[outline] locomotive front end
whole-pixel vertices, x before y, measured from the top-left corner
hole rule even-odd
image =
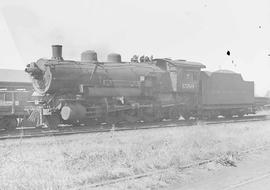
[[[48,66],[46,64],[47,61],[43,59],[41,59],[37,61],[27,65],[25,71],[30,74],[32,81],[33,87],[37,93],[38,92],[40,94],[44,94],[49,92],[52,91],[52,77],[51,68]]]
[[[33,62],[27,65],[25,72],[29,73],[31,77],[33,86],[36,92],[40,93],[38,94],[43,94],[52,92],[56,89],[52,86],[54,86],[52,82],[53,78],[52,75],[52,71],[54,67],[54,65],[60,63],[58,62],[63,61],[62,54],[62,46],[60,45],[52,45],[52,58],[50,59],[40,59],[36,62]]]
[[[64,60],[62,57],[62,45],[52,45],[52,59],[40,59],[37,61],[27,65],[25,70],[31,77],[33,86],[36,92],[42,95],[47,94],[56,94],[73,93],[79,91],[79,85],[83,83],[89,83],[89,76],[92,72],[95,66],[93,63],[97,62],[97,57],[95,52],[90,50],[82,53],[82,60],[81,62],[69,60]]]

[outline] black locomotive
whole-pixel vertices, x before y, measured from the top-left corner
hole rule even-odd
[[[98,61],[96,52],[88,50],[81,54],[81,61],[64,60],[62,57],[62,46],[58,45],[52,45],[53,55],[51,59],[41,59],[28,65],[25,70],[31,77],[34,89],[41,97],[39,107],[41,111],[42,118],[41,123],[45,123],[50,127],[54,127],[61,123],[68,124],[107,123],[148,121],[160,121],[164,119],[177,119],[181,116],[186,119],[195,118],[210,118],[220,116],[231,117],[235,115],[241,117],[246,114],[254,113],[254,83],[243,80],[240,74],[229,71],[219,71],[211,73],[206,71],[200,71],[206,66],[200,63],[183,60],[159,59],[152,59],[145,62],[123,62],[119,54],[109,54],[107,62],[102,62]]]

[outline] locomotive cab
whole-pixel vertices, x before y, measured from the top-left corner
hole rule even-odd
[[[188,119],[192,116],[196,117],[197,114],[196,111],[199,101],[199,86],[200,72],[202,68],[205,68],[205,65],[197,62],[191,62],[184,60],[156,59],[156,65],[169,73],[172,86],[172,92],[171,92],[174,96],[174,104],[177,105],[178,112],[186,119]]]
[[[169,72],[171,81],[173,86],[173,91],[179,93],[198,93],[199,89],[199,84],[200,70],[206,67],[202,64],[197,62],[190,62],[185,60],[181,60],[161,59],[156,59],[156,66],[157,66],[164,70]]]

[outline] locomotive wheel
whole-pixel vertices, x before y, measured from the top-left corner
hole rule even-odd
[[[169,119],[170,118],[169,113],[169,109],[167,108],[162,108],[162,114],[161,112],[162,116],[161,114],[162,119]]]
[[[191,120],[190,119],[190,114],[186,113],[182,114],[182,117],[187,121]]]
[[[155,120],[154,113],[152,108],[145,108],[147,109],[140,110],[140,119],[145,122],[147,123],[148,122],[154,122]]]
[[[224,114],[223,116],[227,119],[232,119],[233,115],[231,114]]]
[[[206,120],[213,120],[217,119],[218,115],[217,112],[213,111],[205,111],[200,113],[199,119]]]
[[[54,115],[46,116],[45,117],[45,125],[50,129],[56,129],[61,122],[60,121],[60,117],[56,114],[52,114]]]
[[[110,125],[115,124],[117,124],[121,122],[121,119],[118,112],[111,112],[113,113],[108,113],[105,117],[105,122]]]
[[[90,127],[94,127],[97,126],[99,122],[98,121],[97,119],[92,118],[90,119],[86,119],[82,120],[82,122],[85,126],[86,125]]]
[[[142,118],[143,121],[147,123],[154,122],[155,120],[154,116],[151,114],[144,114],[144,116]]]
[[[5,125],[4,124],[3,119],[0,119],[0,127],[1,131],[3,129],[5,129]]]
[[[157,106],[157,107],[152,108],[148,108],[140,111],[140,116],[139,118],[145,122],[159,122],[163,120],[162,115],[161,108]]]
[[[161,109],[163,108],[156,108],[154,112],[154,121],[155,121],[159,122],[163,120],[163,117]]]
[[[244,113],[239,113],[236,115],[240,118],[242,118],[244,115]]]
[[[121,112],[120,115],[121,120],[122,120],[129,123],[137,123],[135,122],[139,121],[139,116],[138,118],[137,113],[135,110],[131,110],[133,111]]]
[[[173,120],[178,120],[180,116],[179,111],[177,108],[178,107],[173,107],[169,109],[169,118]]]

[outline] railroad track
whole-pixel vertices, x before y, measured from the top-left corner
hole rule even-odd
[[[58,136],[78,134],[91,133],[99,133],[124,131],[137,130],[157,129],[162,128],[169,128],[189,126],[193,126],[198,124],[207,125],[213,125],[225,123],[248,122],[261,121],[270,119],[267,115],[254,115],[250,116],[247,116],[243,118],[233,118],[229,120],[223,119],[219,119],[208,121],[197,121],[193,120],[189,121],[180,120],[176,121],[166,121],[149,123],[145,123],[127,124],[130,126],[126,127],[124,126],[114,127],[106,125],[104,126],[92,128],[88,126],[80,127],[67,127],[59,128],[56,130],[43,129],[29,128],[23,128],[10,132],[0,132],[0,140],[12,139],[29,138],[39,137],[54,136]]]
[[[266,179],[264,178],[269,178],[270,176],[270,172],[269,172],[267,173],[266,173],[262,175],[252,178],[236,184],[230,186],[223,189],[221,190],[231,190],[235,189],[240,188],[249,184],[255,183],[259,181]]]
[[[118,179],[108,180],[103,182],[86,185],[80,187],[68,189],[71,190],[83,190],[95,188],[104,186],[109,185],[117,184],[117,183],[143,178],[150,177],[154,175],[160,174],[175,170],[175,168],[170,168],[166,169],[162,169],[146,173],[131,176],[119,178]],[[183,165],[177,168],[178,171],[183,171],[183,170],[203,165],[214,162],[219,162],[219,160],[223,160],[224,158],[223,156],[219,156],[214,158],[205,160],[185,165]],[[270,148],[270,144],[268,145],[267,145],[255,147],[241,151],[239,154],[244,154],[253,152]],[[224,189],[224,190],[228,190],[242,185],[248,183],[258,180],[262,178],[269,177],[270,173],[269,174],[255,178],[245,182],[237,184],[234,185]]]

